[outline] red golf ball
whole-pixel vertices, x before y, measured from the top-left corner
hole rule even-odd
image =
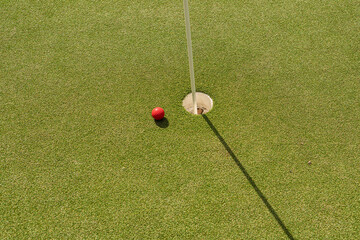
[[[164,110],[160,107],[157,107],[153,109],[152,112],[152,116],[155,120],[159,120],[163,119],[165,114]]]

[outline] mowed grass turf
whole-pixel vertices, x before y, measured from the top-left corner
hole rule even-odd
[[[189,115],[181,106],[182,99],[190,90],[182,1],[144,1],[0,1],[0,27],[0,239],[313,239],[360,239],[360,46],[360,3],[354,0],[334,1],[244,1],[190,1],[190,7],[197,88],[214,98],[214,109],[205,117]],[[151,117],[151,109],[157,106],[164,107],[169,125],[166,129],[157,126]]]

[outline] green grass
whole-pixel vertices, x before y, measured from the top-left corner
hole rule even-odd
[[[188,114],[181,106],[182,99],[190,90],[182,1],[159,0],[145,1],[0,1],[0,239],[277,239],[288,238],[271,212],[204,118]],[[195,68],[198,90],[208,93],[214,100],[214,109],[206,115],[283,223],[295,239],[360,239],[360,162],[360,3],[354,0],[334,1],[234,1],[193,0],[190,4]],[[164,107],[169,124],[168,128],[159,128],[150,117],[151,109],[157,106]]]

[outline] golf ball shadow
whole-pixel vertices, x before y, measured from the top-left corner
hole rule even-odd
[[[167,118],[165,116],[163,119],[159,120],[154,120],[154,121],[158,127],[163,128],[167,128],[169,126],[169,122]]]

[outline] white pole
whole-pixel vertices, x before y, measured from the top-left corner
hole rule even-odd
[[[193,108],[193,113],[196,114],[197,114],[196,92],[195,84],[195,80],[193,63],[192,44],[191,38],[190,19],[189,13],[188,0],[183,0],[184,4],[184,11],[186,27],[187,45],[188,50],[189,66],[190,75],[191,85],[192,94],[193,104],[194,110]]]

